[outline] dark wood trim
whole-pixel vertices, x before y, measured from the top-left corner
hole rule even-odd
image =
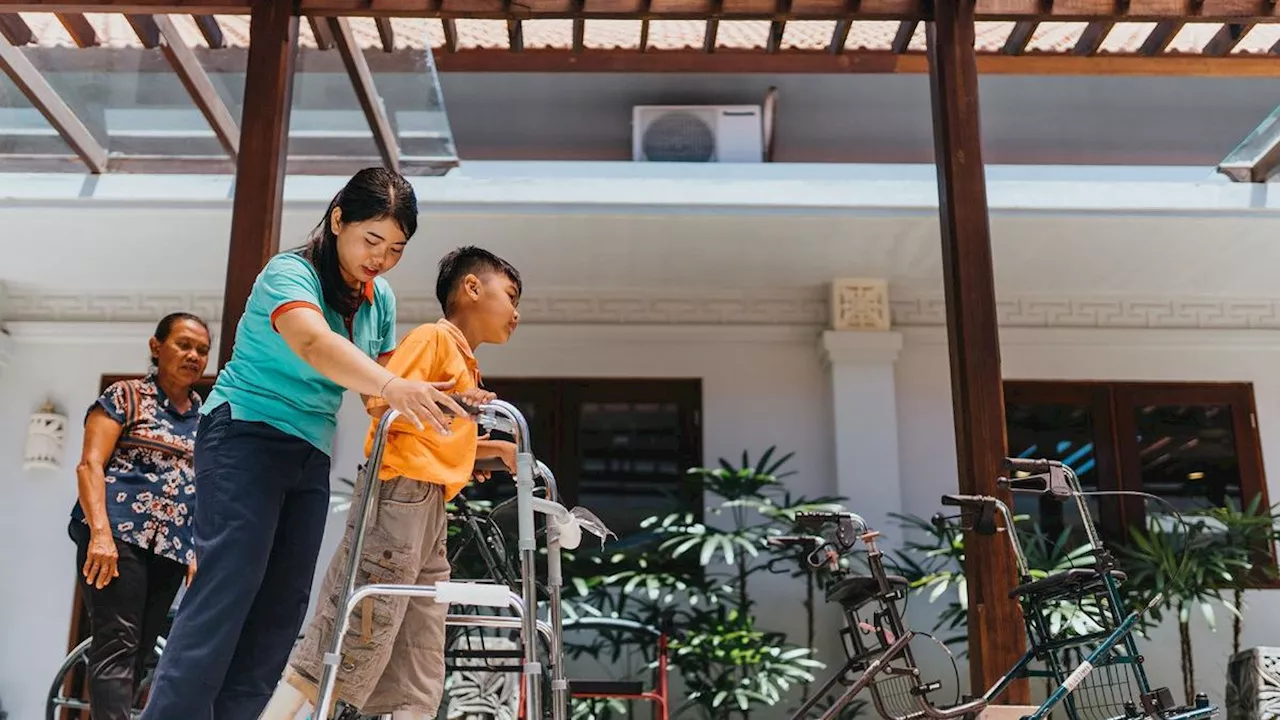
[[[231,161],[238,159],[240,132],[236,121],[218,93],[209,76],[168,16],[161,15],[151,18],[162,39],[161,51],[197,107],[208,122]]]
[[[290,14],[288,4],[272,0],[257,0],[253,10],[250,31],[250,47],[246,72],[245,97],[256,99],[245,104],[242,120],[241,142],[237,165],[230,239],[217,369],[224,367],[232,354],[236,328],[258,273],[278,250],[287,152],[287,132],[291,108],[298,35],[298,18]]]
[[[1268,0],[1132,0],[1123,3],[1112,0],[1076,0],[1070,3],[1047,3],[1040,0],[980,0],[976,4],[976,18],[982,20],[1019,20],[1024,19],[1086,21],[1113,18],[1131,22],[1193,17],[1197,22],[1228,21],[1239,22],[1247,19],[1279,17],[1280,10]],[[789,15],[779,18],[778,3],[726,5],[724,13],[718,15],[713,8],[721,0],[668,0],[657,10],[650,9],[646,15],[652,19],[789,20],[793,19],[836,20],[858,16],[879,20],[932,20],[935,3],[930,0],[863,0],[854,8],[842,2],[797,2]],[[419,0],[299,0],[300,11],[306,14],[409,17],[437,17],[443,13],[437,5]],[[644,0],[602,0],[583,13],[588,18],[615,19],[634,19],[644,14]],[[522,18],[566,18],[575,16],[572,0],[530,0],[521,7]],[[502,5],[492,0],[471,0],[465,3],[450,3],[448,15],[455,17],[502,18]],[[238,0],[217,0],[234,3]]]
[[[980,20],[1009,21],[1025,20],[1086,22],[1109,19],[1126,22],[1144,22],[1174,19],[1208,22],[1274,21],[1280,17],[1280,5],[1267,0],[1078,0],[1068,3],[1047,3],[1042,0],[978,0],[975,16]],[[780,16],[776,3],[754,3],[731,6],[721,15],[712,10],[717,0],[667,0],[656,10],[646,7],[647,0],[600,0],[575,14],[590,19],[706,19],[714,17],[729,20],[830,20],[851,19],[925,21],[933,19],[934,0],[864,0],[857,4],[814,0],[799,3],[785,16]],[[388,17],[438,17],[504,19],[510,17],[501,3],[493,0],[462,0],[450,3],[448,12],[444,12],[441,3],[418,0],[297,0],[295,12],[302,15]],[[9,12],[105,12],[155,14],[250,14],[254,0],[0,0]],[[522,19],[575,17],[573,0],[532,0],[521,4],[519,12]]]
[[[364,53],[359,50],[347,18],[328,18],[329,28],[336,47],[343,61],[357,99],[365,115],[384,166],[398,172],[400,164],[398,142],[376,88],[375,83]]]
[[[1004,406],[986,186],[982,156],[975,40],[974,0],[960,0],[937,4],[937,17],[926,27],[938,192],[952,397],[960,493],[1010,497],[996,485],[1006,448]],[[966,537],[965,575],[968,579],[968,640],[972,694],[979,697],[1017,663],[1026,648],[1018,603],[1008,595],[1019,579],[1011,548],[1002,536],[984,537],[971,532]],[[1012,682],[1000,699],[1007,704],[1026,704],[1030,696],[1026,678]]]
[[[23,52],[19,50],[4,37],[0,35],[0,71],[4,72],[33,105],[49,122],[71,149],[93,173],[103,173],[107,167],[108,153],[35,67]]]
[[[749,50],[721,48],[709,55],[698,49],[674,50],[585,48],[580,54],[568,49],[526,49],[517,55],[506,48],[458,49],[455,22],[445,20],[445,47],[435,49],[434,61],[440,72],[533,72],[832,74],[928,73],[926,54],[914,51],[897,54],[889,50],[852,50],[832,54],[830,46],[819,50],[785,49],[770,55],[761,48]],[[1006,55],[1002,51],[977,54],[979,74],[1219,77],[1275,77],[1276,55],[1234,54],[1219,57],[1167,53],[1151,57],[1129,54],[1102,53],[1090,56],[1041,52]],[[23,50],[43,72],[108,72],[112,61],[137,69],[138,73],[173,72],[166,63],[147,62],[144,51],[134,48],[90,49],[29,47]],[[421,70],[424,51],[402,48],[391,54],[373,48],[362,53],[375,76],[380,73],[415,73]],[[213,51],[202,47],[191,48],[207,73],[244,72],[247,50],[239,47]],[[299,50],[308,72],[343,72],[342,60],[337,54],[312,48]]]
[[[762,49],[741,50],[719,47],[712,53],[694,50],[587,49],[577,54],[568,49],[526,49],[517,55],[502,49],[466,49],[438,52],[434,57],[440,72],[531,72],[761,74],[843,74],[928,73],[927,58],[923,53],[862,50],[835,53],[827,50],[784,50],[770,55]],[[1150,57],[1128,54],[1106,54],[1087,56],[1037,52],[1012,55],[985,52],[976,56],[979,74],[1219,77],[1275,77],[1276,57],[1261,55],[1237,55],[1209,58],[1198,55],[1161,55]],[[371,63],[377,72],[393,66]],[[408,68],[408,61],[398,64]]]

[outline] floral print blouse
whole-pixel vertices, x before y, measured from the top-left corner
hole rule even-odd
[[[85,418],[97,407],[123,426],[121,435],[105,469],[107,512],[113,537],[185,565],[194,562],[193,531],[195,496],[193,454],[199,415],[200,397],[192,390],[189,410],[182,412],[172,405],[157,383],[154,372],[143,378],[113,383],[89,408]],[[77,501],[72,511],[72,518],[86,522],[83,509]]]

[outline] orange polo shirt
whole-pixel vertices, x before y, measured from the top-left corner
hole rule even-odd
[[[477,448],[477,432],[474,423],[467,419],[454,418],[449,436],[440,435],[427,424],[421,432],[406,420],[399,419],[390,427],[379,476],[383,480],[401,476],[445,486],[445,500],[451,500],[470,482],[474,468]],[[451,393],[479,387],[480,377],[477,361],[461,331],[449,321],[442,319],[436,323],[421,325],[406,336],[392,354],[386,366],[393,373],[407,379],[430,382],[456,381]],[[379,421],[374,418],[366,438],[365,455],[370,452]],[[370,406],[385,406],[384,400],[370,400]]]

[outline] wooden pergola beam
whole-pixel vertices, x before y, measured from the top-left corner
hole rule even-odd
[[[1092,56],[1097,54],[1109,33],[1115,24],[1109,21],[1090,22],[1084,30],[1071,53],[1078,56]]]
[[[1157,23],[1141,46],[1139,54],[1147,56],[1153,56],[1164,52],[1183,26],[1183,22],[1172,20],[1164,20]]]
[[[208,74],[190,47],[184,40],[168,16],[155,16],[150,19],[162,38],[161,51],[196,105],[209,123],[223,148],[231,159],[235,160],[239,154],[240,132],[236,121],[214,86]]]
[[[376,27],[383,50],[389,53],[395,51],[395,36],[394,29],[391,23],[391,19],[386,17],[375,18]]]
[[[334,46],[334,39],[328,22],[326,18],[314,16],[308,16],[307,20],[315,41],[317,48],[321,50],[331,50]]]
[[[927,27],[927,38],[943,263],[943,274],[960,494],[1006,496],[996,485],[1006,447],[1003,394],[987,198],[981,143],[973,0],[939,2],[937,19]],[[985,537],[969,531],[966,535],[965,572],[968,594],[969,669],[973,696],[981,696],[1019,660],[1026,648],[1019,605],[1007,594],[1018,582],[1012,550],[1003,535]],[[1012,683],[1001,698],[1007,704],[1026,705],[1030,695],[1026,678]]]
[[[1207,43],[1201,51],[1201,55],[1209,57],[1222,57],[1231,53],[1254,27],[1254,23],[1228,23],[1223,25]]]
[[[456,21],[450,18],[442,19],[442,25],[445,38],[445,48],[447,53],[454,53],[458,52],[458,34],[456,26]]]
[[[918,26],[918,21],[912,20],[905,20],[900,21],[893,40],[891,44],[891,53],[901,55],[906,53]]]
[[[35,36],[29,25],[17,13],[2,13],[0,17],[0,35],[4,36],[10,44],[17,46],[32,44],[35,40]]]
[[[1009,55],[1019,55],[1025,52],[1027,47],[1034,35],[1039,23],[1035,21],[1019,21],[1015,25],[1002,48],[1003,53]]]
[[[225,39],[220,25],[215,17],[211,15],[193,15],[192,18],[205,40],[209,48],[214,49],[220,49],[225,47]]]
[[[258,0],[253,9],[250,31],[250,47],[246,69],[245,96],[256,100],[245,104],[242,120],[241,151],[237,159],[229,250],[219,342],[218,370],[222,369],[231,357],[236,329],[257,275],[279,248],[289,125],[298,39],[298,17],[290,15],[288,4],[272,0]]]
[[[357,45],[348,20],[344,18],[328,18],[329,25],[337,50],[341,56],[356,95],[368,122],[380,155],[386,167],[399,171],[399,150],[395,135],[380,97],[377,92],[371,71],[363,52]]]
[[[0,33],[0,68],[45,118],[67,144],[94,174],[102,173],[107,169],[108,153],[26,56]]]
[[[84,15],[75,13],[57,13],[56,18],[79,48],[93,47],[100,44],[93,26]]]

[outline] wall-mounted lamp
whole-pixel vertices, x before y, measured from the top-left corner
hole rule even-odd
[[[23,466],[24,470],[44,469],[59,470],[62,465],[61,460],[65,442],[68,417],[57,412],[51,401],[46,401],[39,411],[30,417]]]

